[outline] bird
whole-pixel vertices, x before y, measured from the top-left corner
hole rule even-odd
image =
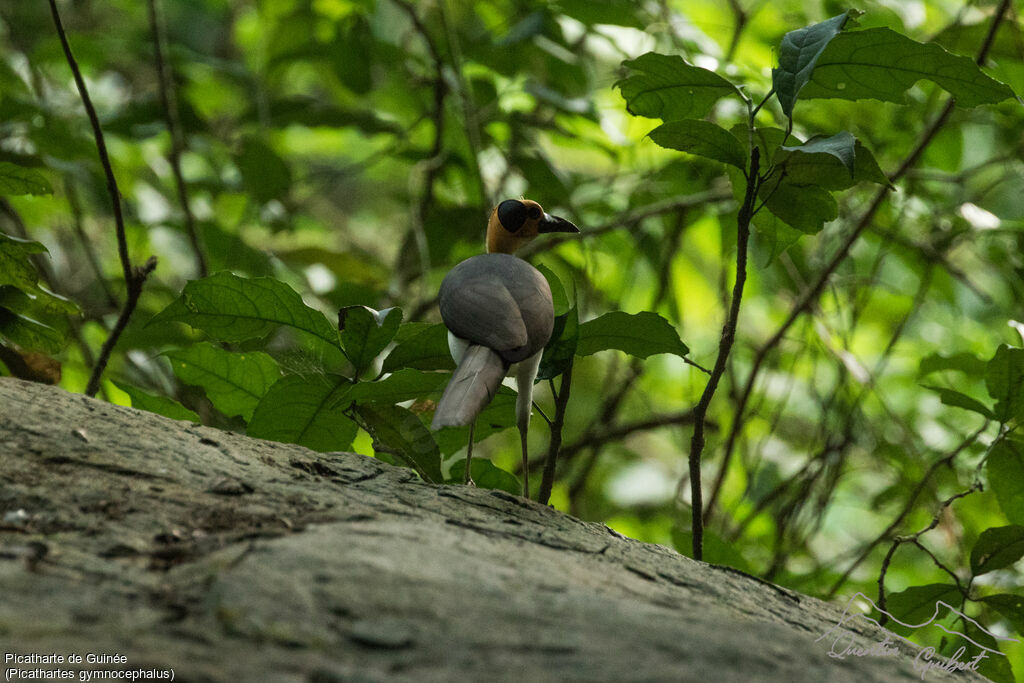
[[[443,279],[439,294],[439,306],[442,319],[448,330],[448,343],[456,368],[443,393],[432,419],[433,430],[448,426],[470,426],[465,467],[464,483],[471,484],[470,467],[476,418],[490,402],[507,374],[513,373],[517,383],[516,422],[520,435],[523,463],[523,497],[529,498],[527,436],[532,407],[533,388],[543,351],[553,332],[554,316],[552,296],[547,280],[538,270],[514,253],[542,233],[580,233],[579,228],[567,219],[547,214],[538,202],[526,199],[508,199],[501,202],[491,211],[486,232],[486,253],[471,257],[456,265]]]

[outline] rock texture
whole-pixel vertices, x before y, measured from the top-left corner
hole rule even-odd
[[[350,453],[323,454],[173,420],[4,377],[0,382],[0,653],[125,656],[127,663],[81,664],[82,669],[169,671],[182,681],[510,680],[920,681],[909,646],[889,657],[828,657],[833,637],[815,642],[841,618],[842,608],[621,536],[609,529],[503,493],[458,486],[425,486],[409,471]],[[859,622],[845,637],[864,647],[884,639],[881,631]],[[75,665],[17,664],[22,668],[79,670]],[[933,671],[927,680],[953,678]],[[958,680],[983,679],[959,673]]]

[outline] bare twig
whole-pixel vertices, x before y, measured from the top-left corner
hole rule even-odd
[[[692,511],[692,547],[694,560],[703,560],[703,509],[701,483],[701,458],[705,443],[704,432],[706,415],[719,382],[726,369],[726,363],[735,338],[741,301],[746,278],[747,252],[752,214],[757,194],[760,163],[760,149],[754,145],[751,150],[747,184],[744,200],[737,216],[737,242],[736,275],[728,317],[724,323],[715,364],[701,397],[694,409],[694,426],[689,455],[689,470]],[[751,117],[750,126],[754,125]]]
[[[436,179],[444,164],[446,156],[443,146],[445,123],[445,99],[448,91],[444,75],[444,63],[440,52],[432,36],[420,18],[412,4],[403,0],[392,0],[395,4],[405,12],[425,45],[430,56],[434,72],[432,81],[433,103],[430,116],[434,131],[433,140],[427,158],[417,165],[417,169],[422,171],[423,190],[412,209],[411,234],[416,245],[420,260],[421,275],[425,275],[430,269],[430,261],[425,229],[425,224],[434,200],[434,188]],[[409,192],[414,196],[416,192]],[[432,299],[429,308],[433,305]]]
[[[156,258],[151,256],[143,267],[132,267],[129,257],[120,194],[110,161],[101,127],[79,67],[74,57],[63,26],[55,0],[49,0],[52,17],[66,58],[93,130],[100,161],[106,177],[108,191],[111,199],[115,222],[118,250],[127,289],[124,307],[110,335],[102,347],[86,388],[87,396],[95,396],[99,388],[101,378],[109,359],[110,355],[136,306],[145,281],[156,266]]]
[[[207,262],[198,233],[194,216],[189,203],[187,188],[181,168],[181,159],[185,146],[178,111],[176,93],[170,68],[165,56],[163,47],[166,42],[165,30],[157,6],[158,0],[148,0],[148,10],[153,38],[155,58],[157,67],[159,91],[171,142],[169,158],[175,180],[177,196],[183,211],[186,231],[195,257],[199,275],[204,278],[208,272]]]
[[[935,472],[943,466],[951,466],[956,457],[977,440],[980,435],[988,428],[989,423],[987,419],[982,426],[968,437],[949,453],[933,463],[915,487],[901,511],[885,530],[863,548],[857,557],[845,570],[826,594],[829,598],[834,596],[849,577],[880,543],[891,536],[912,510],[918,497],[930,481]],[[933,525],[918,534],[918,536],[935,527]],[[884,579],[884,565],[882,575]]]
[[[555,415],[551,425],[551,434],[542,477],[541,485],[537,501],[546,506],[549,500],[555,476],[556,462],[561,448],[566,409],[570,397],[573,365],[571,361],[562,375],[559,392],[554,393],[554,383],[551,381],[551,387],[555,397]]]

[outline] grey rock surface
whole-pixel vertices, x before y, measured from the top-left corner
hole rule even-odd
[[[423,484],[409,471],[350,453],[316,453],[301,447],[257,440],[7,378],[0,380],[0,651],[24,656],[37,654],[125,656],[125,664],[16,664],[22,668],[170,670],[181,681],[518,680],[880,681],[921,680],[910,645],[889,656],[832,658],[827,651],[837,641],[867,647],[884,639],[884,632],[860,620],[836,632],[842,608],[618,534],[602,525],[586,523],[539,504],[495,491]],[[954,676],[932,671],[927,680],[949,680]],[[957,680],[985,680],[961,672]]]

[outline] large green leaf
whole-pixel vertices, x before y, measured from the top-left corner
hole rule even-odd
[[[774,154],[773,163],[777,168],[776,173],[784,172],[788,183],[795,185],[815,185],[831,191],[845,189],[861,181],[866,181],[889,185],[889,180],[879,167],[873,155],[848,132],[844,131],[827,138],[816,138],[795,146],[780,146]]]
[[[112,382],[120,389],[129,395],[132,407],[161,415],[173,419],[194,422],[200,422],[199,416],[193,411],[186,408],[176,401],[168,397],[150,394],[132,385],[116,381]]]
[[[850,15],[849,11],[817,24],[788,32],[782,39],[779,50],[779,67],[772,69],[773,86],[784,113],[790,117],[801,90],[811,78],[818,60],[828,45],[842,30]]]
[[[46,248],[38,242],[16,238],[0,232],[0,285],[12,285],[23,290],[33,290],[37,287],[38,277],[35,268],[29,259],[29,255],[46,252]]]
[[[999,347],[996,353],[986,366],[985,380],[989,395],[997,401],[994,410],[995,417],[1002,422],[1024,415],[1024,349],[1010,347],[1004,344]]]
[[[950,53],[935,43],[920,43],[888,28],[879,27],[841,33],[832,40],[819,58],[810,81],[800,93],[802,98],[837,98],[853,100],[868,98],[899,103],[904,102],[906,91],[918,81],[924,79],[936,83],[955,97],[959,106],[969,107],[1000,102],[1015,96],[1010,88],[986,75],[971,58]]]
[[[1024,525],[1011,525],[986,529],[979,537],[971,550],[970,563],[973,574],[977,576],[1013,565],[1024,556]]]
[[[760,186],[758,194],[768,210],[788,225],[806,234],[813,234],[819,232],[825,223],[835,219],[838,215],[838,204],[829,191],[816,185],[799,185],[789,182],[788,177],[777,180],[771,179]]]
[[[0,161],[0,195],[51,195],[53,191],[48,181],[41,173],[33,169],[23,167],[7,161]]]
[[[689,353],[688,347],[681,341],[675,328],[666,320],[658,314],[646,311],[635,314],[613,311],[580,325],[576,355],[587,356],[608,349],[616,349],[642,359],[654,354],[671,353],[682,357]]]
[[[166,354],[176,375],[183,383],[202,387],[212,404],[221,412],[228,416],[239,415],[248,422],[260,400],[280,377],[280,370],[277,363],[264,352],[231,352],[208,343],[200,343],[184,349],[170,351]]]
[[[1003,513],[1011,523],[1024,525],[1024,442],[1004,438],[994,444],[986,462],[986,470],[989,487],[995,494]]]
[[[886,610],[900,621],[912,626],[906,627],[890,620],[885,626],[899,635],[907,635],[913,631],[915,627],[930,624],[934,616],[939,622],[948,614],[948,610],[937,604],[940,601],[952,606],[958,604],[962,596],[957,586],[949,584],[929,584],[918,586],[912,586],[903,591],[889,594],[886,598]]]
[[[373,438],[375,450],[398,457],[419,472],[428,482],[439,483],[443,481],[440,468],[440,454],[438,446],[430,432],[416,415],[407,409],[394,405],[378,403],[370,403],[357,406],[356,411],[363,425]]]
[[[400,368],[411,368],[423,370],[452,370],[454,365],[448,344],[448,330],[442,323],[420,327],[421,324],[406,324],[416,326],[415,333],[398,343],[384,360],[382,372],[392,372]]]
[[[353,386],[348,379],[335,375],[290,375],[282,378],[272,385],[255,408],[247,430],[249,436],[288,443],[296,443],[321,452],[348,450],[357,432],[357,425],[342,412],[344,403],[340,398]]]
[[[14,312],[8,309],[0,307],[0,337],[5,338],[13,342],[23,349],[51,354],[59,352],[64,346],[66,342],[65,334],[58,329],[29,317]]]
[[[340,349],[338,332],[321,312],[307,306],[296,292],[287,285],[273,278],[241,278],[229,272],[220,272],[203,279],[188,282],[180,297],[146,323],[151,325],[169,322],[181,322],[203,331],[219,341],[236,342],[262,337],[283,325],[308,333]]]
[[[402,309],[394,308],[377,311],[365,306],[356,305],[342,308],[339,312],[339,324],[341,340],[347,356],[359,375],[372,363],[374,359],[394,338],[402,319]]]
[[[6,308],[16,313],[27,314],[37,312],[72,315],[80,313],[79,307],[72,301],[51,292],[41,285],[24,290],[11,285],[0,285],[0,307]]]
[[[693,119],[667,121],[650,132],[649,137],[660,146],[704,157],[734,166],[740,169],[746,169],[746,153],[744,145],[730,132],[708,121]]]
[[[450,375],[434,372],[428,372],[412,369],[401,369],[383,379],[370,382],[361,382],[353,386],[344,396],[344,401],[388,403],[396,403],[424,397],[433,394],[440,395]]]
[[[686,63],[681,57],[665,55],[652,52],[622,63],[635,73],[615,83],[627,103],[627,109],[633,115],[661,119],[666,121],[702,117],[708,113],[715,102],[722,97],[739,93],[734,85],[714,72]]]
[[[981,598],[981,601],[992,607],[1008,620],[1013,627],[1014,631],[1019,634],[1024,634],[1024,596],[1013,594],[995,594],[987,596]]]
[[[556,316],[562,315],[568,311],[570,307],[568,297],[565,292],[565,288],[558,276],[549,268],[542,264],[537,264],[536,268],[544,276],[548,283],[551,290],[554,312]]]

